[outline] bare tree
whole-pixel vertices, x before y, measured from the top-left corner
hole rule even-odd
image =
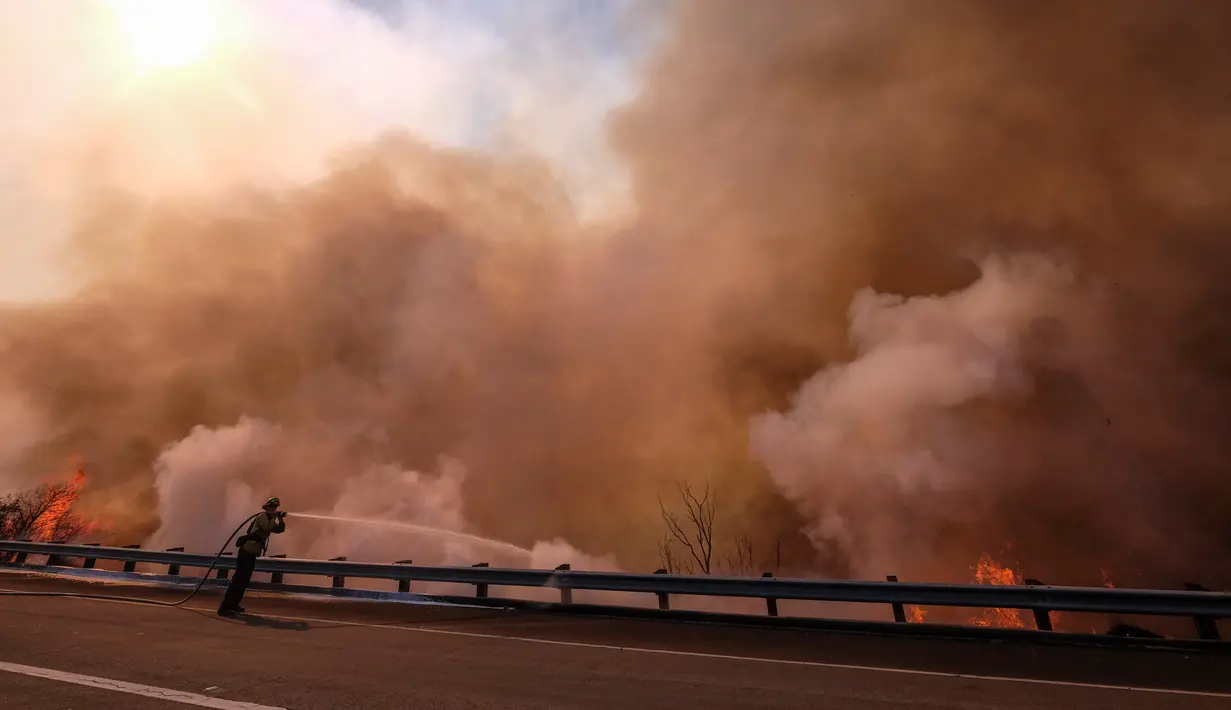
[[[733,541],[731,549],[724,557],[725,565],[725,571],[732,576],[751,576],[756,575],[753,545],[751,537],[745,533],[736,537]]]
[[[674,546],[675,540],[668,533],[658,545],[659,556],[662,567],[668,574],[695,574],[695,568],[690,560],[681,558],[676,551]]]
[[[0,538],[8,539],[12,537],[10,533],[10,528],[15,526],[9,521],[14,520],[20,511],[16,498],[16,494],[0,499]]]
[[[707,575],[711,574],[714,549],[715,498],[707,482],[699,497],[688,482],[681,482],[676,485],[685,510],[683,518],[668,510],[660,496],[659,501],[660,511],[668,532],[660,548],[660,559],[673,554],[672,545],[676,543],[682,546],[689,556],[676,559],[677,566],[691,574],[699,572]],[[663,558],[665,568],[668,560]]]
[[[67,541],[78,537],[86,531],[85,521],[72,510],[79,496],[79,486],[77,482],[45,484],[33,489],[12,494],[0,500],[0,538],[17,539],[32,539],[42,541]]]
[[[755,576],[767,571],[776,574],[780,572],[782,565],[783,548],[785,543],[785,535],[779,534],[774,540],[772,546],[768,546],[768,554],[760,545],[755,545],[751,536],[745,533],[734,538],[729,551],[723,555],[724,569],[728,574],[735,576]]]

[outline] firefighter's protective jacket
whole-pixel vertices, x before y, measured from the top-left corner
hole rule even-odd
[[[250,525],[246,534],[248,538],[241,547],[247,553],[258,556],[264,553],[267,548],[269,536],[273,534],[279,534],[285,531],[285,522],[281,516],[263,512],[256,517]]]

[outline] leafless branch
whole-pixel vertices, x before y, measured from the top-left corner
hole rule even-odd
[[[725,556],[725,565],[727,573],[734,576],[752,576],[756,573],[753,550],[753,544],[750,536],[746,534],[741,534],[734,539],[731,549]]]
[[[695,566],[691,560],[679,557],[674,547],[675,539],[669,534],[658,544],[660,562],[668,574],[695,574]]]
[[[670,552],[671,542],[677,542],[685,548],[691,560],[680,560],[682,567],[692,567],[695,562],[695,569],[706,575],[711,574],[714,548],[715,497],[707,484],[699,496],[688,482],[677,483],[677,489],[685,509],[684,518],[668,510],[660,496],[659,501],[660,511],[667,530],[667,536],[660,548],[660,558],[665,557],[664,547]]]

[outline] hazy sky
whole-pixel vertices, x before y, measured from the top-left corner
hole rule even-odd
[[[0,91],[9,107],[0,125],[0,301],[43,297],[72,287],[57,265],[60,245],[78,207],[82,180],[158,195],[207,184],[211,190],[253,179],[303,179],[334,152],[392,128],[406,129],[432,144],[529,151],[551,162],[585,216],[600,213],[619,201],[626,178],[607,146],[604,115],[637,93],[636,60],[648,50],[653,35],[628,20],[638,0],[545,1],[528,4],[511,0],[210,0],[227,55],[177,70],[136,74],[124,62],[127,50],[113,17],[113,4],[148,0],[51,0],[45,3],[7,3],[0,7],[0,43],[11,49],[0,60]],[[175,43],[177,28],[171,27],[162,41]]]

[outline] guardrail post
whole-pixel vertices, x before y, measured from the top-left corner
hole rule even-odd
[[[169,564],[168,569],[168,576],[180,576],[181,567],[179,564]],[[186,549],[183,547],[177,547],[173,548],[167,548],[166,552],[181,552]]]
[[[47,562],[47,566],[66,566],[66,563],[64,562],[59,554],[49,554]],[[65,544],[65,541],[49,541],[53,544],[61,545]]]
[[[410,593],[410,579],[398,579],[398,593]],[[396,564],[409,565],[413,564],[413,560],[400,560],[393,563]]]
[[[83,569],[94,569],[96,564],[96,558],[89,557],[84,559],[83,565]],[[84,546],[101,546],[101,543],[85,543]]]
[[[28,558],[28,553],[24,552],[18,552],[13,563],[17,566],[24,566]],[[22,542],[33,542],[33,540],[29,538],[19,540]]]
[[[571,588],[564,586],[560,586],[561,604],[567,605],[572,603]],[[555,567],[555,571],[571,571],[571,565],[567,563]]]
[[[767,597],[766,600],[767,610],[767,614],[772,617],[777,617],[778,615],[777,599],[773,597]],[[768,579],[773,578],[773,573],[767,571],[762,574],[762,578],[766,578]]]
[[[336,575],[332,577],[332,588],[344,588],[345,577],[340,575]],[[348,558],[345,556],[334,558],[330,558],[330,561],[344,561]]]
[[[1050,616],[1050,610],[1047,609],[1034,607],[1032,608],[1037,630],[1042,631],[1052,631],[1053,628]],[[1032,578],[1027,578],[1022,581],[1029,586],[1046,586],[1043,582]]]
[[[222,580],[228,580],[229,576],[229,569],[225,568],[218,568],[217,571],[216,578]],[[230,556],[235,553],[228,551],[227,552],[223,552],[223,556]]]
[[[901,603],[892,603],[892,608],[894,619],[896,623],[906,623],[907,619],[906,618],[904,607]],[[897,575],[888,575],[885,581],[892,583],[896,583],[899,581]]]
[[[669,595],[666,593],[660,592],[657,593],[659,609],[665,611],[670,609],[669,600]],[[653,573],[655,574],[668,574],[667,570],[660,568]]]
[[[1204,640],[1212,640],[1217,641],[1221,639],[1215,618],[1204,616],[1195,616],[1193,619],[1200,638]],[[1199,584],[1193,583],[1185,583],[1185,589],[1189,591],[1204,592],[1209,592],[1210,590]]]
[[[270,583],[276,585],[283,584],[283,572],[271,572]],[[287,554],[271,555],[270,558],[276,558],[285,559]]]
[[[488,584],[485,583],[475,584],[476,590],[476,598],[487,598],[488,594]],[[471,565],[476,568],[486,568],[490,566],[488,562],[482,562]]]
[[[136,561],[126,561],[124,564],[123,571],[127,573],[131,573],[135,572]],[[140,545],[137,544],[122,546],[126,549],[140,549]]]

